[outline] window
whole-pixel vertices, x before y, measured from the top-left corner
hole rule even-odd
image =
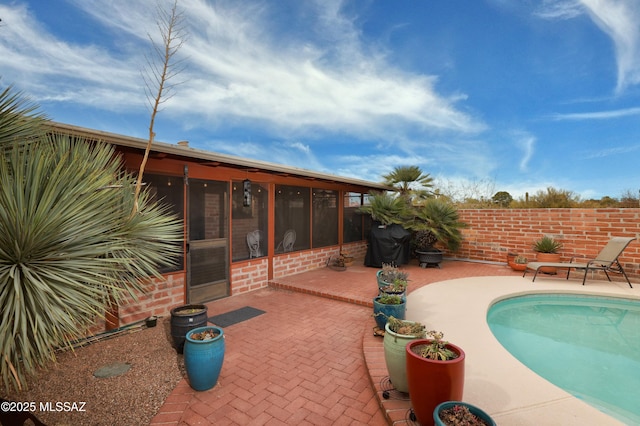
[[[275,197],[275,253],[281,253],[306,249],[310,248],[310,188],[281,185],[277,185]]]
[[[361,241],[366,238],[363,230],[365,216],[357,210],[362,206],[363,200],[363,194],[359,193],[348,192],[344,194],[343,232],[343,239],[345,243]]]
[[[313,209],[312,214],[313,224],[312,235],[313,239],[312,244],[314,248],[334,245],[338,245],[338,195],[337,191],[321,189],[316,189],[313,189]]]
[[[268,252],[269,237],[268,232],[268,185],[247,181],[233,181],[232,194],[232,260],[237,261],[266,256]],[[245,188],[247,188],[248,199],[245,199]]]
[[[184,220],[184,180],[182,176],[167,176],[151,174],[144,174],[143,179],[146,183],[154,199],[169,206],[171,213],[175,214],[180,220]],[[160,272],[165,273],[184,269],[184,253],[177,260],[176,266],[161,269]]]

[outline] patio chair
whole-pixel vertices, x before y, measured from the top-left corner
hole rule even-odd
[[[249,258],[255,258],[263,256],[260,246],[262,241],[262,233],[259,229],[251,232],[247,233],[246,237],[247,243],[249,250]]]
[[[281,247],[284,252],[289,252],[293,251],[293,247],[295,243],[296,239],[296,231],[293,229],[289,229],[285,231],[283,239],[276,248],[276,253]]]
[[[584,270],[583,285],[585,284],[586,278],[589,271],[602,270],[611,282],[608,272],[622,273],[630,287],[633,288],[621,264],[619,263],[618,258],[628,245],[637,238],[623,237],[613,237],[605,246],[596,257],[596,258],[585,263],[574,262],[575,257],[568,262],[529,262],[523,274],[523,278],[529,269],[535,271],[532,282],[534,281],[541,267],[567,268],[567,278],[568,280],[571,269],[579,269]]]

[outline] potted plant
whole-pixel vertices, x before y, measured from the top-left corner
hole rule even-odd
[[[448,401],[440,404],[434,409],[433,416],[433,421],[436,426],[496,426],[495,421],[485,412],[476,406],[460,401]]]
[[[171,327],[171,333],[173,346],[179,354],[182,354],[185,341],[186,332],[195,328],[201,327],[206,325],[208,320],[207,312],[208,310],[206,306],[201,304],[190,304],[188,305],[183,305],[175,308],[170,311],[171,319],[170,323]]]
[[[344,266],[347,267],[352,266],[354,261],[354,257],[347,252],[341,250],[340,253],[341,258],[342,256]]]
[[[382,265],[382,269],[377,272],[376,276],[380,295],[384,292],[389,293],[402,293],[406,290],[408,279],[408,273],[400,270],[396,265],[383,263]]]
[[[513,270],[518,271],[523,271],[526,269],[526,265],[528,262],[527,258],[521,255],[518,255],[514,257],[513,261],[509,262],[509,265]]]
[[[201,391],[207,390],[213,388],[218,380],[224,359],[225,347],[224,333],[222,328],[215,326],[207,326],[194,329],[187,332],[184,347],[184,361],[186,370],[190,385],[194,390]]]
[[[443,333],[435,331],[426,332],[428,338],[415,340],[406,345],[406,368],[409,393],[414,413],[421,425],[428,425],[433,424],[433,411],[441,402],[461,400],[463,395],[464,379],[464,368],[465,354],[463,350],[457,346],[443,340]]]
[[[552,263],[561,261],[559,251],[562,247],[562,243],[549,236],[543,236],[543,237],[535,241],[533,245],[533,249],[536,253],[536,261],[541,262]],[[556,274],[557,270],[553,267],[539,267],[539,272],[550,274]]]
[[[404,296],[407,289],[408,283],[405,279],[397,278],[390,284],[388,284],[380,288],[381,293],[389,294],[393,294],[401,296]]]
[[[454,205],[438,199],[427,199],[422,205],[415,208],[415,217],[404,226],[413,231],[413,245],[420,262],[420,266],[424,268],[430,266],[439,266],[442,260],[442,251],[434,246],[438,242],[450,251],[458,251],[463,238],[461,230],[467,226],[464,222],[460,221],[457,209]]]
[[[401,392],[407,393],[409,392],[406,375],[406,355],[405,348],[408,343],[416,339],[423,339],[425,336],[425,326],[418,322],[403,320],[393,317],[388,317],[385,329],[385,333],[383,343],[385,359],[390,381],[395,389]]]
[[[373,314],[377,325],[381,330],[385,330],[385,326],[389,317],[392,317],[400,319],[405,319],[406,305],[406,299],[398,295],[383,294],[374,298],[373,302],[374,308],[374,312]]]

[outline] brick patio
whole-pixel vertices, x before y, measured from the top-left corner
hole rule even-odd
[[[324,268],[281,279],[268,288],[208,303],[209,316],[246,306],[265,310],[265,314],[225,328],[226,340],[226,355],[219,383],[210,391],[196,392],[190,388],[186,378],[179,383],[151,422],[153,426],[166,425],[368,425],[406,424],[409,400],[393,396],[389,400],[382,397],[384,379],[387,375],[381,338],[373,336],[372,300],[377,294],[376,269],[355,265],[342,272]],[[415,262],[403,267],[409,272],[409,292],[428,284],[449,279],[477,276],[520,275],[505,265],[453,261],[444,261],[441,269],[421,269]]]

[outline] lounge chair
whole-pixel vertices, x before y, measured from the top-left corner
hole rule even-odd
[[[624,270],[618,260],[618,258],[628,245],[637,238],[621,237],[613,237],[605,246],[596,257],[596,258],[585,263],[574,262],[573,257],[570,262],[532,262],[528,263],[522,277],[524,277],[529,269],[535,271],[532,282],[534,281],[541,267],[567,268],[567,278],[568,280],[571,268],[584,270],[583,285],[585,284],[587,275],[590,270],[602,270],[611,282],[608,272],[622,273],[631,288],[633,288]]]

